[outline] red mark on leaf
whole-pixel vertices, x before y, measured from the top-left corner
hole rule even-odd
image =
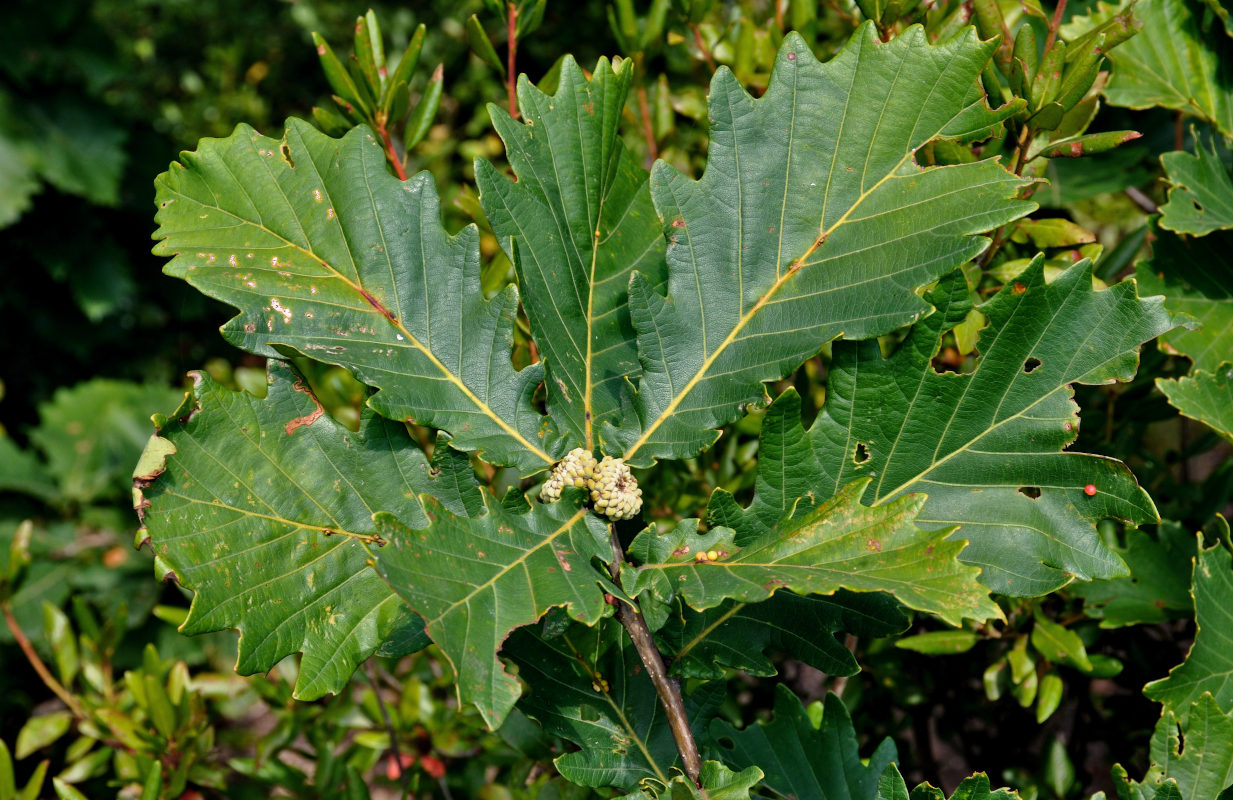
[[[1089,496],[1093,496],[1097,494],[1097,488],[1094,484],[1089,484],[1084,487],[1084,493]]]
[[[420,759],[421,766],[426,773],[435,779],[439,779],[445,776],[446,770],[444,763],[438,759],[430,755],[423,755]]]
[[[1025,293],[1027,289],[1025,285],[1018,281],[1014,281],[1012,292],[1017,295]]]

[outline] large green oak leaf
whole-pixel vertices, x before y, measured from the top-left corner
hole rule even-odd
[[[341,690],[356,668],[396,628],[402,604],[370,567],[368,549],[380,536],[372,515],[378,511],[395,511],[415,527],[429,524],[417,496],[424,492],[459,497],[455,510],[466,511],[458,492],[437,485],[431,465],[408,436],[404,426],[368,412],[356,434],[326,416],[307,389],[280,362],[271,362],[269,395],[264,399],[223,388],[204,373],[196,373],[193,394],[150,442],[135,479],[135,503],[157,559],[195,596],[182,632],[192,634],[233,627],[241,633],[237,670],[244,674],[267,671],[288,654],[303,652],[295,693],[306,700]]]
[[[697,181],[660,162],[652,170],[651,192],[668,236],[669,277],[666,297],[637,271],[630,282],[629,303],[643,370],[634,407],[638,425],[604,426],[604,448],[637,465],[694,455],[717,438],[715,428],[739,416],[743,405],[764,397],[763,382],[778,379],[836,337],[867,338],[885,333],[930,312],[915,290],[981,252],[988,243],[980,234],[1028,213],[1035,205],[1016,198],[1025,182],[994,161],[922,169],[913,158],[917,149],[937,138],[973,139],[992,134],[1017,105],[991,112],[977,80],[996,43],[981,43],[971,29],[943,44],[931,45],[922,28],[912,27],[888,43],[879,43],[873,24],[865,24],[833,60],[821,64],[801,37],[791,33],[780,48],[768,90],[754,100],[725,67],[715,74],[709,94],[710,133],[707,169]]]
[[[226,139],[206,139],[157,179],[156,254],[173,257],[164,270],[241,311],[222,328],[229,342],[257,354],[278,357],[278,345],[351,370],[364,382],[381,390],[368,401],[381,414],[450,431],[459,450],[480,450],[491,464],[512,464],[527,473],[552,464],[561,444],[531,403],[543,375],[538,364],[516,372],[509,358],[519,295],[513,286],[486,302],[480,289],[478,234],[473,225],[451,237],[442,226],[437,192],[428,172],[402,182],[387,172],[383,150],[366,128],[355,128],[341,139],[331,139],[300,120],[290,119],[283,140],[268,139],[242,124]]]
[[[1076,579],[1112,578],[1126,573],[1124,564],[1099,538],[1094,523],[1107,516],[1139,523],[1158,521],[1154,504],[1125,465],[1108,457],[1064,451],[1077,437],[1079,418],[1070,383],[1102,384],[1134,376],[1140,345],[1175,325],[1161,298],[1139,298],[1132,280],[1099,292],[1093,289],[1090,264],[1082,261],[1046,284],[1041,258],[980,308],[990,323],[979,335],[979,357],[971,373],[936,372],[931,362],[946,331],[963,321],[971,308],[966,282],[956,271],[925,296],[938,310],[917,324],[893,354],[884,358],[876,342],[838,343],[834,348],[825,405],[809,433],[816,461],[815,491],[821,499],[862,476],[871,479],[862,501],[875,506],[912,493],[929,495],[916,521],[923,527],[960,526],[955,536],[969,541],[960,560],[982,567],[982,582],[999,593],[1021,596],[1043,594]],[[800,475],[811,468],[799,459],[794,466]]]
[[[488,106],[495,127],[504,141],[517,181],[506,178],[488,161],[476,160],[476,177],[485,214],[516,267],[528,319],[545,365],[547,401],[552,417],[578,444],[594,451],[600,424],[622,425],[622,408],[629,405],[629,383],[641,373],[626,297],[631,272],[636,269],[656,289],[666,280],[665,241],[649,190],[649,173],[637,164],[620,137],[621,116],[634,72],[634,63],[627,59],[615,71],[606,59],[600,59],[589,81],[569,55],[562,62],[557,92],[544,95],[524,75],[519,82],[520,123],[495,105]]]

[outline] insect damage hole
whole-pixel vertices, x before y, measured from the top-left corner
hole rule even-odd
[[[295,164],[291,156],[290,148],[286,142],[280,144],[280,151],[284,159],[290,168],[295,169]]]
[[[1039,487],[1031,486],[1025,486],[1023,487],[1019,487],[1018,492],[1031,499],[1036,500],[1041,496],[1041,490]]]
[[[859,466],[869,462],[871,460],[871,456],[866,445],[863,443],[858,442],[854,448],[853,457],[853,463]]]
[[[1040,359],[1033,357],[1028,357],[1024,363],[1023,370],[1025,374],[1030,374],[1042,365],[1042,361]]]

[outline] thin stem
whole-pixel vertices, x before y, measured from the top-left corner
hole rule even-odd
[[[394,759],[399,768],[399,773],[402,786],[402,800],[411,796],[410,778],[409,773],[403,764],[396,730],[386,705],[381,695],[381,687],[375,672],[374,666],[371,659],[365,662],[366,674],[372,687],[379,711],[385,724],[390,740],[390,749]]]
[[[650,116],[646,87],[640,82],[637,89],[637,95],[644,137],[647,143],[649,155],[649,160],[652,164],[658,157],[658,151]]]
[[[1056,39],[1067,3],[1067,0],[1059,0],[1049,26],[1049,31],[1044,48],[1044,53],[1047,54],[1053,45]]]
[[[386,122],[379,119],[377,129],[383,143],[387,159],[393,167],[396,174],[400,180],[407,181],[407,176],[403,160],[398,155],[388,129]]]
[[[630,637],[663,706],[687,775],[698,786],[701,767],[701,758],[689,724],[678,682],[668,676],[664,660],[638,607],[618,600],[616,607],[616,616]],[[613,559],[609,564],[609,572],[615,582],[619,579],[621,566],[625,563],[621,545],[611,524],[609,530]]]
[[[87,714],[85,710],[73,695],[58,681],[54,677],[38,655],[14,616],[9,603],[5,602],[2,606],[3,614],[7,624],[16,641],[30,663],[43,682],[70,710],[79,719],[87,719]]]
[[[690,27],[697,45],[711,72],[717,71],[717,65],[713,54],[711,50],[704,41],[699,26],[695,23],[690,23]]]
[[[1157,213],[1159,209],[1156,203],[1142,191],[1135,187],[1129,187],[1124,190],[1124,194],[1136,204],[1141,210],[1150,215]]]
[[[518,13],[517,8],[513,2],[507,2],[507,89],[509,112],[515,120],[519,118],[519,113],[517,105],[516,89],[517,75],[515,67],[517,42],[516,23]]]
[[[1014,175],[1021,177],[1027,162],[1026,154],[1030,148],[1033,138],[1027,125],[1021,128],[1014,156]],[[1006,225],[998,228],[989,247],[982,255],[977,263],[982,269],[987,267],[1004,242],[1005,238]],[[1062,0],[1063,5],[1066,0]]]

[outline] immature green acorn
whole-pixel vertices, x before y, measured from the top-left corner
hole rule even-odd
[[[595,511],[608,517],[613,520],[631,519],[638,514],[642,506],[641,491],[631,472],[622,459],[605,456],[594,469],[593,473],[587,483]]]
[[[596,460],[590,452],[582,448],[574,448],[566,457],[556,464],[549,478],[543,485],[540,492],[540,499],[544,502],[555,502],[560,499],[562,490],[567,487],[583,489],[589,488],[589,480],[592,476],[597,464]]]

